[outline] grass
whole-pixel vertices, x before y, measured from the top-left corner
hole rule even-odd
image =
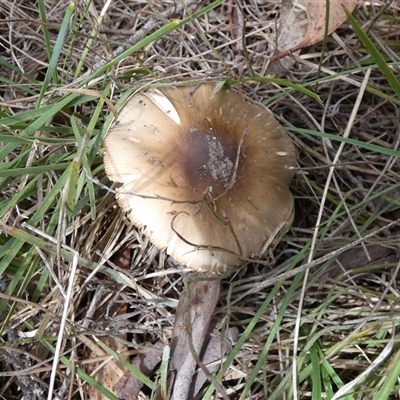
[[[224,282],[217,318],[226,329],[237,328],[239,335],[214,374],[229,398],[246,399],[400,399],[399,367],[398,296],[400,192],[399,163],[400,48],[399,43],[400,10],[395,2],[361,2],[349,19],[324,45],[317,45],[294,57],[291,66],[271,76],[267,59],[274,54],[274,20],[279,9],[277,3],[216,1],[189,8],[163,1],[58,2],[38,0],[35,6],[3,1],[0,8],[0,399],[39,398],[92,399],[96,391],[110,399],[117,398],[100,370],[126,371],[143,383],[138,399],[156,398],[157,387],[167,393],[168,350],[154,350],[158,343],[167,344],[172,331],[175,309],[183,283],[179,268],[132,226],[115,206],[113,187],[104,174],[101,145],[114,116],[131,94],[142,87],[200,82],[210,80],[240,87],[246,95],[267,105],[286,127],[298,150],[298,172],[292,184],[296,208],[295,224],[275,251],[274,265],[269,259],[252,262]],[[152,350],[159,359],[153,374],[146,376],[130,361]],[[232,20],[242,21],[234,9],[238,3],[246,18],[245,49],[240,34],[232,28]],[[216,399],[215,386],[209,381],[198,398]]]

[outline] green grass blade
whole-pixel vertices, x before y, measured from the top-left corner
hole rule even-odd
[[[60,164],[42,165],[38,166],[8,169],[0,169],[0,177],[20,176],[27,175],[39,175],[49,171],[65,170],[71,164],[67,163],[62,163]]]
[[[76,7],[74,3],[70,2],[66,10],[64,18],[60,27],[59,33],[54,47],[44,81],[43,82],[37,104],[38,108],[41,105],[42,101],[52,79],[54,84],[58,84],[58,78],[56,72],[60,55],[63,49],[63,45],[70,26],[71,19]]]
[[[82,82],[79,85],[79,87],[83,87],[87,85],[90,81],[109,70],[112,66],[117,64],[141,49],[144,47],[149,45],[153,42],[190,22],[193,18],[197,18],[207,13],[225,2],[227,0],[216,0],[214,2],[194,13],[189,17],[185,18],[181,20],[175,20],[168,23],[164,26],[160,28],[153,33],[147,36],[139,42],[123,52],[116,57],[111,61],[107,63],[94,72]]]
[[[111,400],[120,400],[115,395],[108,390],[102,385],[94,379],[82,369],[73,364],[67,357],[61,355],[60,359],[60,363],[64,364],[68,368],[73,371],[83,380],[96,389],[100,393],[107,398]],[[48,340],[42,338],[40,341],[53,355],[55,351],[55,347],[51,345]],[[56,338],[53,339],[56,340]]]
[[[30,82],[34,84],[38,84],[38,81],[32,76],[20,70],[18,66],[12,64],[5,60],[4,58],[0,57],[0,66],[4,66],[6,69],[14,72],[28,80]],[[11,85],[15,85],[14,81]]]
[[[328,138],[334,141],[344,142],[344,143],[375,152],[398,158],[400,158],[400,151],[389,149],[385,147],[380,146],[350,138],[346,138],[341,136],[312,130],[292,127],[286,127],[285,129],[289,131],[301,133],[319,137],[323,137]]]
[[[39,13],[42,24],[41,26],[42,28],[43,36],[47,53],[47,56],[49,60],[52,58],[52,53],[51,42],[48,27],[46,12],[46,7],[44,1],[45,0],[38,0],[37,4],[38,4]]]
[[[96,340],[96,343],[101,347],[109,354],[126,368],[135,376],[149,388],[153,390],[155,390],[156,387],[154,383],[145,375],[135,367],[132,365],[119,354],[108,346],[103,342],[100,340]]]
[[[239,351],[247,340],[254,329],[256,325],[264,313],[266,309],[278,292],[284,282],[278,282],[272,289],[271,287],[270,293],[247,326],[246,330],[242,334],[224,363],[223,366],[216,376],[216,380],[220,381]],[[295,266],[308,250],[309,246],[307,244],[293,259],[288,269],[289,270],[295,267]],[[215,388],[212,384],[209,388],[202,399],[204,400],[210,400]]]
[[[397,349],[396,353],[391,356],[389,364],[385,370],[385,378],[382,385],[379,390],[372,399],[374,400],[389,399],[396,384],[398,384],[398,380],[400,375],[400,350]],[[397,336],[397,343],[399,340],[399,336]]]
[[[298,289],[304,274],[297,274],[294,278],[288,290],[288,295],[284,298],[278,314],[272,327],[264,346],[262,351],[258,358],[258,360],[250,376],[247,380],[246,385],[241,393],[240,399],[245,400],[250,392],[252,387],[260,372],[266,364],[266,360],[271,346],[276,337],[279,330],[286,311],[292,301],[292,297],[295,291]],[[279,289],[280,285],[277,285],[276,288]]]
[[[310,350],[310,357],[312,368],[311,378],[312,384],[312,399],[322,399],[321,375],[321,369],[318,349],[319,345],[318,340]]]
[[[376,47],[371,40],[358,23],[352,14],[346,9],[344,9],[345,12],[349,21],[352,25],[355,31],[362,42],[369,52],[373,59],[387,79],[390,85],[397,95],[398,99],[400,99],[400,82],[392,70],[389,66],[385,59]]]
[[[261,77],[254,76],[250,77],[245,77],[240,79],[240,82],[253,82],[270,83],[274,83],[280,86],[288,87],[304,94],[315,100],[319,100],[319,96],[310,90],[305,88],[305,86],[303,85],[296,84],[284,79],[279,78],[265,77]],[[232,79],[229,79],[225,82],[229,85],[232,85],[236,83],[236,80]]]
[[[56,245],[34,236],[29,233],[17,228],[10,227],[0,221],[0,231],[9,235],[16,239],[18,239],[21,244],[18,248],[13,244],[12,248],[13,253],[10,257],[11,259],[5,266],[7,268],[11,261],[17,254],[21,247],[24,243],[41,248],[41,249],[50,253],[50,254],[57,255],[58,249]],[[121,284],[130,287],[134,287],[129,280],[125,279],[124,275],[110,268],[104,266],[99,269],[98,272],[106,274],[112,279]],[[81,257],[79,257],[78,261],[81,266],[93,270],[98,268],[98,264]],[[68,261],[73,261],[74,254],[72,254],[69,250],[62,248],[61,251],[61,257]],[[1,273],[2,264],[0,261],[0,273]]]

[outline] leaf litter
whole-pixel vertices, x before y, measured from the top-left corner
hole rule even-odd
[[[280,28],[280,33],[278,41],[278,45],[280,49],[278,54],[273,56],[270,60],[275,61],[322,41],[331,34],[345,22],[347,18],[343,8],[345,8],[351,13],[357,5],[358,0],[331,0],[327,1],[305,0],[283,0],[281,6],[281,10],[279,22]],[[329,4],[329,9],[326,5]]]
[[[291,395],[290,367],[292,360],[291,348],[294,340],[300,340],[299,368],[305,372],[311,361],[307,357],[318,345],[332,369],[343,383],[353,382],[354,375],[368,369],[369,362],[391,339],[390,333],[397,314],[398,282],[390,276],[398,262],[399,229],[391,227],[366,241],[369,258],[359,245],[330,260],[312,273],[302,312],[305,321],[302,334],[310,339],[306,342],[292,336],[300,287],[295,290],[281,320],[277,319],[292,281],[285,281],[246,337],[252,319],[274,288],[258,284],[307,259],[306,250],[314,229],[323,186],[338,143],[297,132],[291,135],[297,145],[299,171],[293,186],[296,199],[296,217],[293,227],[275,253],[274,269],[268,260],[250,263],[230,281],[223,281],[220,298],[215,311],[214,323],[229,317],[229,327],[238,329],[242,342],[221,382],[228,396],[237,397],[249,390],[256,397],[276,398]],[[314,15],[310,1],[296,6],[297,14],[285,3],[287,11],[276,2],[259,1],[228,1],[211,11],[196,24],[189,24],[153,43],[119,64],[106,79],[112,79],[115,84],[114,103],[120,94],[118,88],[130,89],[153,83],[155,72],[160,81],[184,79],[196,81],[206,76],[217,80],[252,76],[265,77],[270,61],[284,50],[307,50],[277,76],[301,84],[319,76],[318,62],[323,58],[321,71],[326,80],[313,87],[322,103],[315,102],[300,93],[286,92],[277,83],[250,81],[239,88],[254,100],[266,102],[290,129],[310,130],[341,134],[350,115],[363,70],[348,71],[353,68],[345,49],[361,62],[371,62],[355,35],[339,17],[329,25],[346,44],[328,37],[328,53],[321,53],[325,27],[323,6],[318,6]],[[137,367],[143,359],[149,362],[149,377],[157,383],[160,377],[157,365],[158,346],[169,342],[174,335],[174,315],[183,286],[179,267],[152,246],[140,231],[135,230],[114,207],[113,194],[96,185],[96,220],[92,220],[87,206],[82,207],[73,218],[65,221],[67,243],[85,258],[102,264],[106,269],[93,275],[91,270],[81,267],[71,309],[63,356],[84,367],[94,361],[87,338],[93,337],[121,351],[126,360]],[[400,218],[398,198],[399,164],[393,157],[347,145],[334,175],[337,184],[331,186],[324,210],[323,229],[316,248],[316,257],[332,253],[355,240],[346,208],[364,236]],[[42,248],[43,253],[38,262],[38,274],[33,277],[23,296],[39,302],[36,309],[19,300],[11,322],[4,331],[5,351],[16,348],[28,358],[28,362],[17,353],[14,367],[0,359],[1,396],[11,399],[19,389],[29,399],[29,386],[21,378],[25,374],[35,381],[35,394],[45,393],[52,355],[41,351],[40,337],[27,344],[19,337],[33,333],[45,321],[45,338],[56,334],[59,320],[39,307],[62,307],[62,297],[52,281],[45,285],[38,298],[34,291],[47,262],[54,266],[61,285],[68,285],[68,262],[58,264],[52,253]],[[193,5],[177,16],[167,2],[116,1],[104,20],[84,62],[84,73],[122,47],[132,31],[147,36],[149,15],[154,26],[161,27],[167,18],[180,17],[196,9]],[[47,56],[40,33],[40,25],[26,23],[39,20],[37,9],[5,1],[0,4],[1,40],[0,57],[38,79],[45,72]],[[397,150],[399,112],[394,99],[385,97],[388,91],[384,77],[375,69],[351,134],[356,139]],[[27,76],[11,70],[3,62],[0,75],[14,80],[15,85],[1,85],[1,114],[35,108],[35,101],[22,90],[33,85]],[[46,195],[40,188],[50,189],[59,176],[57,170],[42,176],[37,191],[31,191],[8,215],[7,224],[21,228],[22,221],[31,215]],[[94,397],[98,389],[90,389],[65,363],[59,367],[55,396],[78,399]],[[94,2],[97,13],[84,14],[73,49],[62,53],[66,84],[78,64],[92,25],[93,14],[98,16],[103,4]],[[370,31],[389,52],[398,51],[398,9],[394,3],[382,19],[377,18]],[[59,154],[67,158],[75,151],[74,146],[51,146],[32,137],[32,153],[43,159]],[[50,37],[55,41],[66,3],[46,2]],[[3,183],[1,204],[15,197],[32,180],[31,176]],[[85,370],[110,390],[121,390],[120,375],[111,361],[104,371],[113,374],[110,381],[92,369]],[[357,8],[357,16],[362,22],[369,21],[387,6],[382,1]],[[57,137],[57,126],[68,128],[68,109],[49,122],[51,131],[43,127],[42,137]],[[140,399],[155,398],[152,390],[135,380],[133,385],[124,387]],[[84,129],[95,105],[89,102],[75,110]],[[355,332],[360,323],[367,323],[359,339],[340,349],[343,336]],[[129,285],[125,288],[108,277],[107,268],[125,276]],[[92,173],[105,183],[99,156],[91,166]],[[290,37],[277,22],[280,12],[290,27],[296,26]],[[267,358],[259,371],[255,368],[269,339],[272,334]],[[305,379],[299,389],[301,399],[313,388]],[[23,156],[22,146],[8,155],[8,162]],[[388,372],[384,364],[370,373],[376,378]],[[12,260],[15,265],[22,263],[25,253],[20,253]],[[40,221],[43,227],[52,219],[49,211]],[[103,288],[98,302],[93,300],[98,287]],[[10,128],[17,134],[22,127],[16,123]],[[97,312],[88,319],[91,303]],[[84,204],[87,191],[77,198]],[[100,121],[94,134],[101,135]],[[101,349],[101,357],[112,358]],[[3,245],[10,237],[1,235]],[[360,385],[359,390],[376,390]],[[2,299],[12,300],[2,291]],[[293,57],[286,57],[275,62],[280,63]],[[13,277],[12,264],[7,275]],[[93,89],[104,90],[102,83]],[[256,380],[248,379],[254,372]]]

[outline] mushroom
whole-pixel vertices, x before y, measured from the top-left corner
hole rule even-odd
[[[172,258],[194,270],[212,275],[228,273],[254,254],[262,252],[270,245],[273,238],[291,222],[293,199],[288,186],[294,174],[295,156],[294,146],[284,130],[265,106],[245,100],[238,92],[209,83],[194,87],[174,87],[150,90],[133,95],[126,103],[104,141],[104,161],[106,173],[111,180],[122,184],[117,190],[117,202],[137,227],[145,227],[145,233],[158,248],[165,249]],[[178,305],[171,342],[171,365],[176,371],[172,400],[193,399],[195,381],[194,377],[197,364],[201,365],[199,354],[206,355],[208,350],[206,338],[220,292],[220,280],[192,281],[187,292],[182,292]],[[187,333],[181,326],[189,324],[191,328],[192,348]]]
[[[284,225],[290,221],[293,207],[293,198],[288,186],[294,174],[295,150],[292,142],[284,130],[265,106],[247,100],[235,90],[224,88],[217,90],[215,84],[209,83],[194,87],[171,87],[158,90],[153,89],[133,95],[122,109],[117,120],[104,140],[104,161],[106,173],[111,180],[122,184],[117,190],[117,202],[137,227],[145,227],[145,233],[158,248],[163,249],[176,261],[194,270],[214,274],[222,274],[230,272],[251,256],[260,252],[264,245]]]

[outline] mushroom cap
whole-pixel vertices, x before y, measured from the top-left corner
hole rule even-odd
[[[106,173],[111,180],[123,184],[117,190],[117,202],[137,227],[145,226],[145,233],[158,248],[163,249],[177,261],[197,271],[224,273],[242,264],[243,260],[260,251],[265,243],[281,224],[290,218],[293,206],[293,198],[288,186],[294,174],[295,158],[294,145],[284,130],[265,106],[247,101],[235,90],[222,88],[214,94],[215,84],[204,84],[198,87],[175,87],[136,94],[127,101],[104,141],[104,161]]]

